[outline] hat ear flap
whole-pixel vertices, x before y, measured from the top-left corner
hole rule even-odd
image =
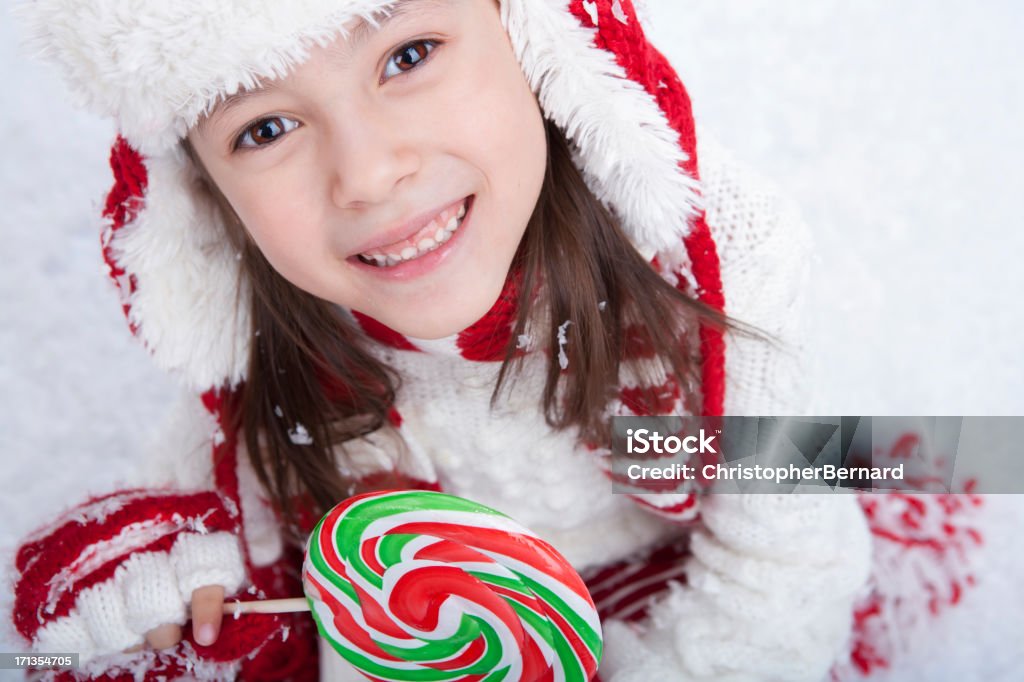
[[[629,0],[570,1],[567,6],[548,0],[505,0],[502,4],[502,19],[524,72],[546,116],[561,128],[576,150],[578,164],[592,192],[618,216],[637,249],[649,259],[657,251],[677,247],[701,212],[690,104],[681,83],[663,57],[648,44]],[[671,75],[671,94],[663,81]]]
[[[112,278],[121,292],[122,304],[133,333],[141,339],[159,366],[181,377],[196,391],[228,384],[233,386],[244,379],[249,354],[251,291],[241,269],[241,260],[228,239],[221,212],[185,151],[180,146],[153,158],[144,158],[119,137],[110,156],[116,182],[108,196],[105,214],[108,224],[102,239],[105,258]]]

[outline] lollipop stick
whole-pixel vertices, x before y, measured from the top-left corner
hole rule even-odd
[[[266,613],[281,613],[309,611],[309,604],[305,598],[290,598],[286,599],[246,601],[247,602],[225,601],[222,613],[227,614]]]

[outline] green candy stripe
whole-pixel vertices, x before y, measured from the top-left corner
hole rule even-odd
[[[421,641],[421,645],[415,648],[406,648],[379,642],[380,648],[390,654],[412,662],[433,661],[444,660],[452,657],[464,648],[466,642],[470,642],[482,634],[480,629],[474,619],[467,617],[462,617],[457,632],[447,641]]]
[[[336,587],[347,595],[358,604],[359,599],[356,591],[349,580],[335,572],[329,565],[324,557],[319,544],[310,541],[307,553],[307,562],[312,564],[312,568],[320,581],[328,583]]]
[[[402,560],[401,554],[405,547],[412,541],[418,539],[418,536],[406,534],[395,534],[381,537],[378,542],[378,556],[381,563],[386,568],[399,564]]]
[[[539,600],[546,603],[556,610],[567,621],[569,625],[577,634],[594,657],[599,660],[602,650],[602,639],[600,633],[594,630],[587,621],[571,608],[555,593],[547,587],[526,576],[521,576],[522,581],[538,596]]]
[[[596,632],[555,594],[546,587],[527,577],[516,573],[518,579],[511,579],[471,570],[472,575],[484,582],[505,588],[527,596],[531,596],[557,610],[570,624],[595,658],[599,659],[603,648],[600,634]],[[558,654],[564,666],[568,670],[566,654],[570,657],[576,667],[583,671],[583,663],[578,658],[570,643],[556,626],[548,621],[546,614],[538,612],[527,604],[504,595],[504,599],[516,612],[523,621],[530,624]]]
[[[477,616],[463,616],[463,621],[470,621],[468,627],[464,622],[459,631],[474,629],[486,640],[484,655],[469,667],[445,671],[427,667],[419,667],[412,669],[398,669],[391,665],[383,664],[361,653],[354,648],[346,647],[340,639],[327,638],[337,653],[356,668],[367,674],[383,679],[403,682],[457,680],[468,675],[485,675],[489,673],[500,675],[492,679],[502,680],[511,668],[507,666],[497,671],[495,667],[502,657],[502,650],[500,636],[490,624]],[[315,610],[313,614],[319,630],[323,632],[323,623],[319,614]],[[402,655],[402,651],[395,653]]]

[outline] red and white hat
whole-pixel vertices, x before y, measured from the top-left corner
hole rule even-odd
[[[73,90],[91,110],[116,118],[121,136],[111,154],[116,183],[107,200],[103,249],[111,274],[120,289],[130,326],[159,364],[197,391],[234,386],[245,377],[251,331],[248,316],[248,290],[237,255],[224,238],[218,213],[178,142],[223,97],[285,74],[306,57],[311,46],[328,44],[355,18],[370,19],[394,5],[397,0],[290,0],[281,3],[250,0],[185,0],[169,3],[124,3],[117,0],[36,0],[19,8],[29,23],[30,41],[61,67]],[[701,208],[694,125],[688,94],[667,60],[647,41],[631,0],[500,0],[500,13],[517,58],[546,116],[564,131],[590,189],[620,220],[637,249],[647,258],[685,239],[690,262],[682,265],[698,298],[721,310],[723,303],[717,256]],[[724,344],[719,333],[702,329],[705,414],[722,413]]]

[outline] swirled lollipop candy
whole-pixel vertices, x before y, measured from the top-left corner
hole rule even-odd
[[[356,496],[333,508],[318,524],[309,538],[303,572],[306,595],[321,634],[343,658],[370,678],[384,680],[587,681],[596,671],[603,647],[598,615],[584,583],[565,559],[543,540],[501,513],[466,499],[428,491],[394,491]]]

